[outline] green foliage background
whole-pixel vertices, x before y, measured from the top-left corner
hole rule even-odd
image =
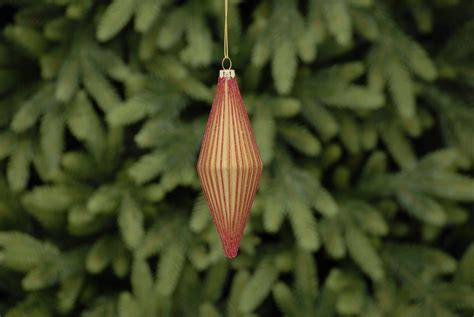
[[[0,0],[0,315],[8,317],[77,316],[91,317],[204,316],[248,317],[253,316],[365,316],[436,317],[471,316],[474,311],[474,178],[474,2],[470,0],[301,0],[230,1],[230,51],[265,164],[262,182],[237,259],[225,260],[196,176],[195,164],[222,57],[223,0]]]

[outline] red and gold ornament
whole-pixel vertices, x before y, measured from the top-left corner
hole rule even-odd
[[[232,259],[237,255],[240,243],[256,193],[263,167],[262,161],[253,132],[239,88],[231,62],[228,56],[227,43],[227,2],[225,8],[224,57],[223,66],[218,79],[217,89],[203,139],[197,165],[197,170],[205,197],[211,212],[216,228],[221,240],[225,256]],[[230,68],[224,69],[224,64],[228,60]]]

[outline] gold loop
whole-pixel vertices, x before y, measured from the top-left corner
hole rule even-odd
[[[232,62],[230,58],[229,59],[228,39],[228,0],[224,0],[224,57],[221,63],[222,65],[222,69],[226,70],[230,70],[232,67]],[[227,59],[229,62],[229,68],[225,68],[224,64]]]
[[[228,46],[228,0],[224,0],[224,57],[229,57]]]
[[[226,70],[230,70],[232,67],[232,62],[230,58],[229,57],[225,57],[222,59],[221,66],[222,64],[222,69]],[[228,60],[229,62],[229,68],[225,68],[225,61]]]

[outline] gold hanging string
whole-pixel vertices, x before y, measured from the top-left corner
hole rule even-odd
[[[221,64],[223,69],[231,69],[232,67],[232,62],[229,56],[228,45],[228,0],[224,0],[224,57]],[[225,63],[227,59],[229,63],[229,68],[225,68]]]

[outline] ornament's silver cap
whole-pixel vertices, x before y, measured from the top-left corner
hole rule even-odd
[[[235,78],[235,71],[232,69],[223,69],[225,70],[220,70],[220,74],[219,77],[222,78],[230,79],[231,78]]]

